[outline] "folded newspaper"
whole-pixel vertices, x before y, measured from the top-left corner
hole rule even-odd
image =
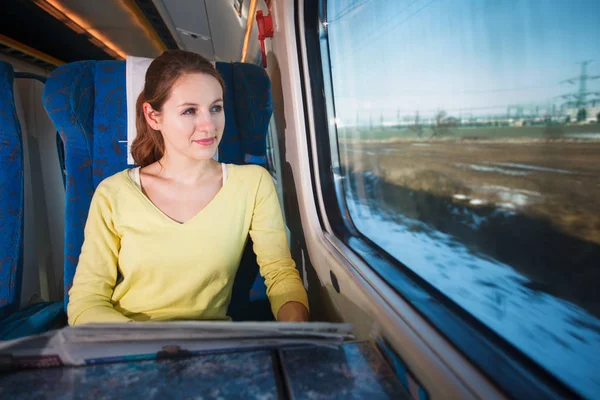
[[[331,346],[353,338],[351,324],[323,323],[236,322],[169,322],[165,323],[147,322],[149,323],[90,324],[74,327],[69,327],[41,334],[4,342],[0,342],[0,371],[5,371],[28,368],[40,368],[62,366],[78,366],[112,362],[181,357],[205,353],[280,347],[284,346],[307,345]]]

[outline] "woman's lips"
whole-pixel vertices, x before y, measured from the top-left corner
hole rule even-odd
[[[215,141],[215,138],[209,138],[205,139],[193,140],[193,142],[202,146],[208,146],[212,145]]]

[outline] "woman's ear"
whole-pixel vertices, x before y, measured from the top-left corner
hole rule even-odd
[[[142,105],[145,118],[149,126],[154,130],[160,131],[161,123],[160,113],[153,109],[151,105],[147,101]]]

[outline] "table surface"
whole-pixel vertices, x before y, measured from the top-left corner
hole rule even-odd
[[[282,348],[275,350],[261,350],[199,355],[187,358],[155,360],[93,365],[82,367],[67,367],[17,371],[0,375],[0,398],[7,399],[80,399],[137,398],[141,399],[190,398],[210,399],[214,398],[267,399],[289,398],[300,399],[398,399],[409,398],[404,388],[391,369],[371,342],[355,342],[329,346],[311,346]]]

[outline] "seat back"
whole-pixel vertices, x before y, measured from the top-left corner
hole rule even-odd
[[[44,106],[60,134],[65,145],[66,190],[65,243],[65,307],[68,302],[68,297],[84,238],[84,228],[91,199],[95,189],[102,180],[122,170],[127,168],[127,126],[126,65],[124,61],[83,61],[64,65],[56,69],[47,80],[43,98]],[[266,161],[266,136],[272,109],[269,77],[263,69],[252,64],[234,63],[217,63],[217,68],[223,76],[226,86],[224,101],[226,117],[225,131],[219,149],[219,161],[237,164],[252,163],[265,165]],[[263,283],[261,291],[251,290],[258,272],[255,256],[246,248],[234,285],[234,292],[229,314],[234,320],[245,319],[267,319],[263,309],[266,296]],[[261,311],[251,312],[253,300],[260,305]]]
[[[14,70],[10,64],[0,61],[0,320],[19,309],[20,302],[23,262],[23,234],[24,200],[23,154],[21,131],[15,107],[13,88],[14,80]]]
[[[269,124],[273,109],[270,80],[265,70],[255,64],[217,62],[216,67],[225,82],[224,104],[226,121],[223,137],[219,147],[219,161],[236,164],[255,164],[266,166],[266,140]],[[252,249],[252,241],[249,239],[242,256],[232,290],[232,295],[228,313],[234,321],[265,321],[274,320],[266,293],[264,279],[260,275],[256,257]]]

